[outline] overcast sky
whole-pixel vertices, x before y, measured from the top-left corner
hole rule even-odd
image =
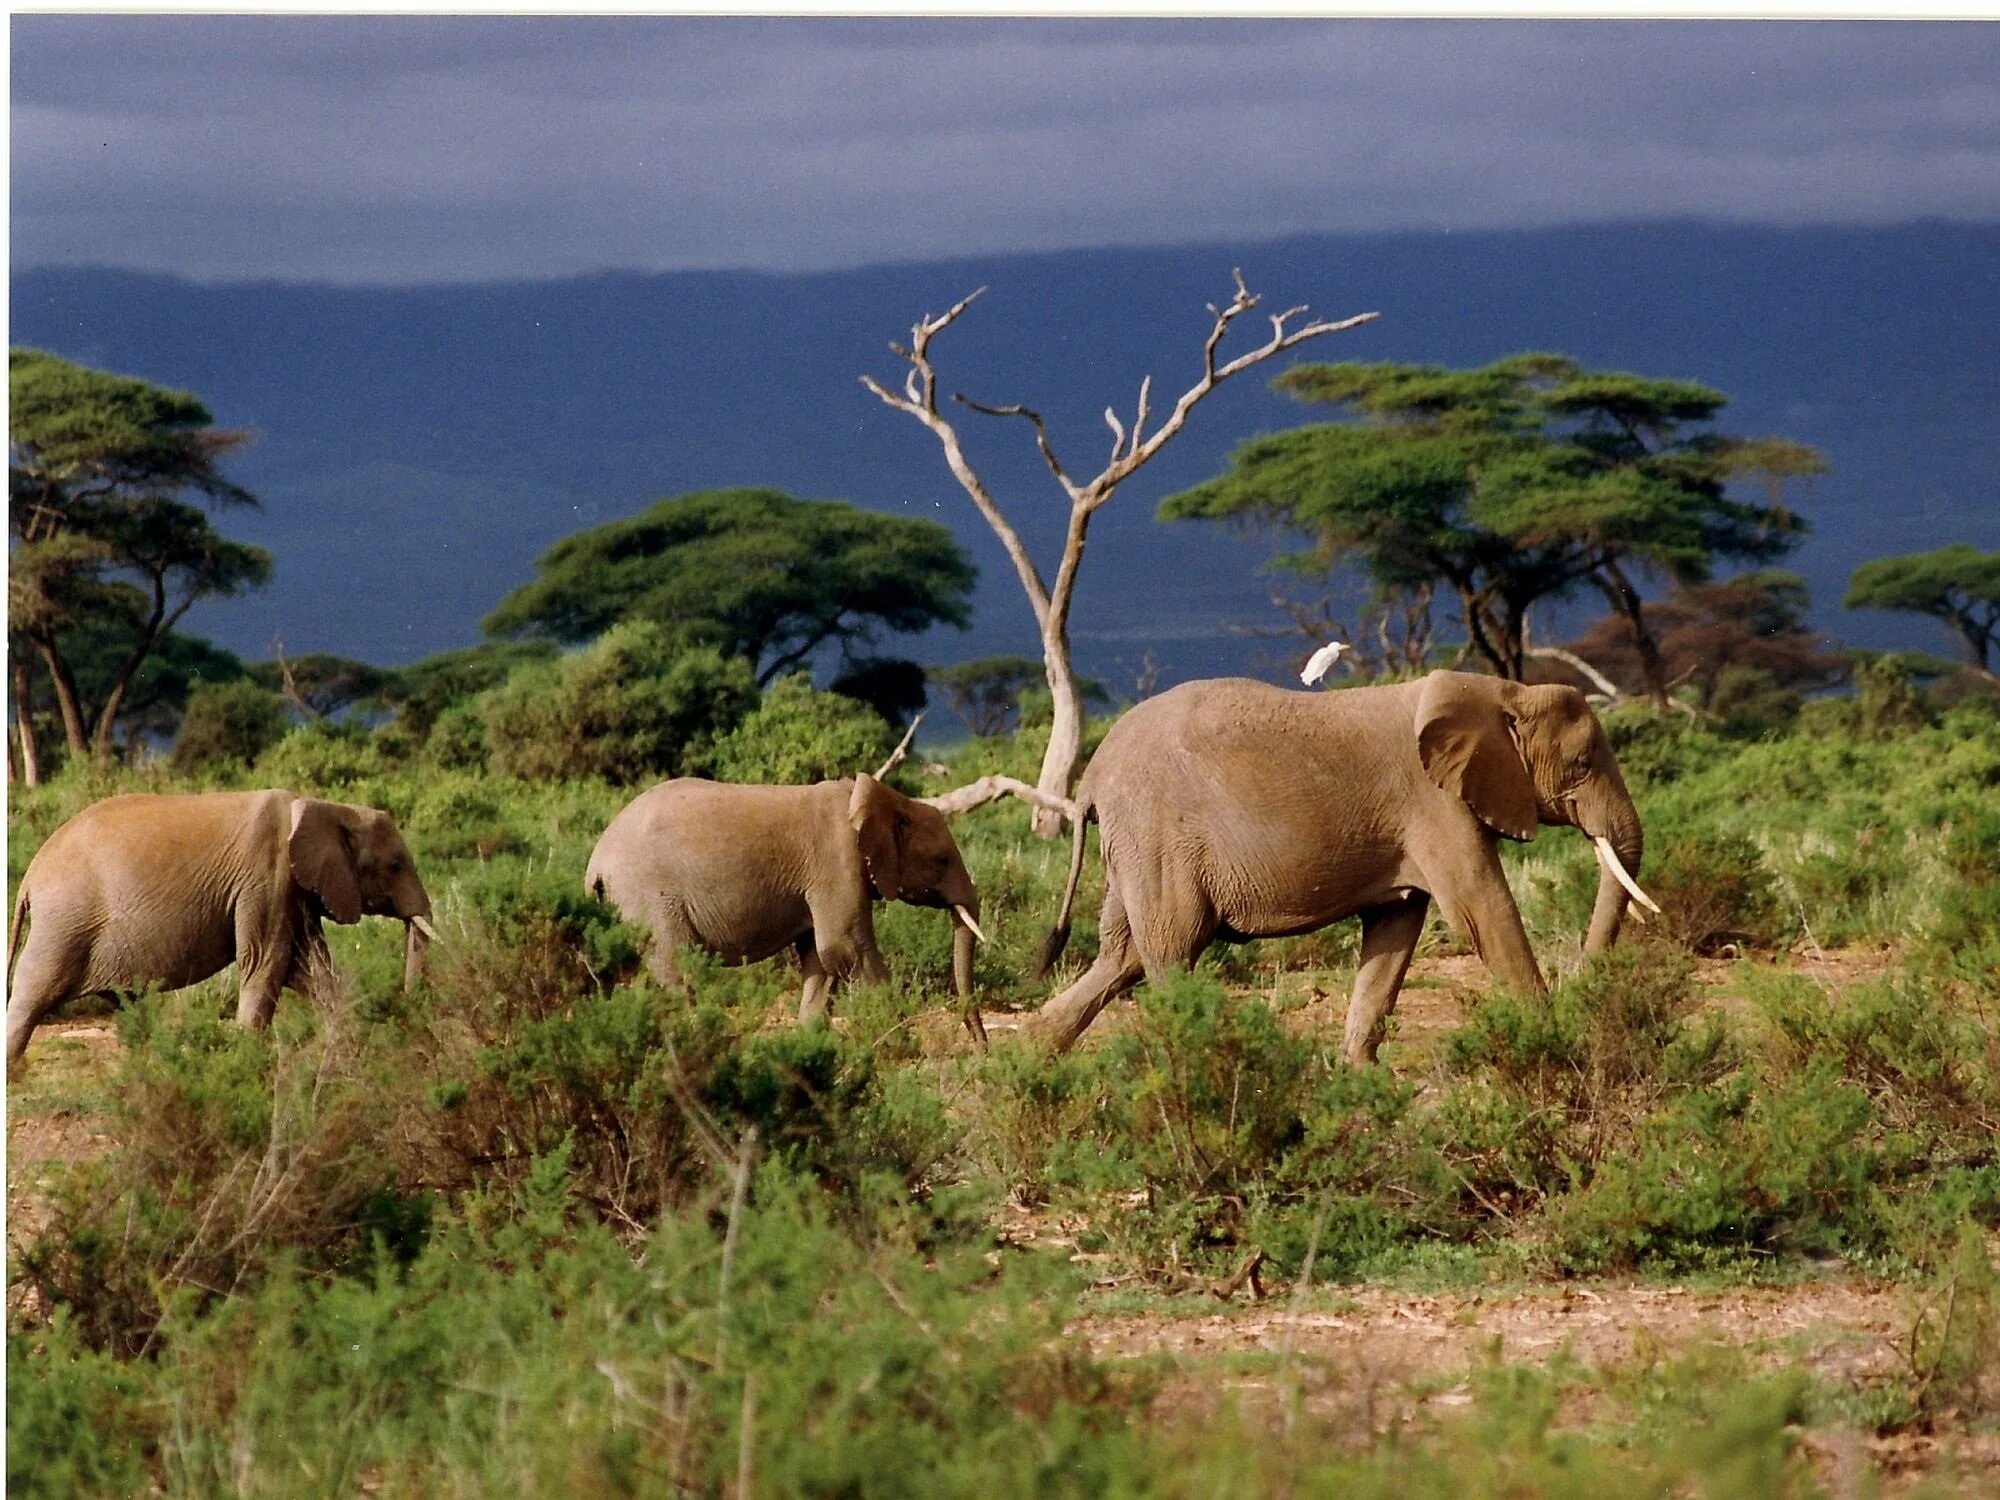
[[[794,269],[994,251],[1275,236],[1300,231],[1533,226],[1563,221],[1686,216],[1779,223],[1876,223],[1923,216],[2000,220],[2000,23],[805,20],[744,19],[18,16],[12,22],[12,249],[15,267],[93,262],[204,277],[403,282],[521,277],[603,269],[738,266]]]

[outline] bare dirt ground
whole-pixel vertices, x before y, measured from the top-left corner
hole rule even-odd
[[[1502,1292],[1419,1294],[1365,1287],[1317,1292],[1295,1309],[1287,1299],[1181,1315],[1087,1315],[1074,1328],[1100,1358],[1165,1361],[1168,1370],[1153,1419],[1176,1424],[1208,1420],[1227,1409],[1277,1425],[1294,1396],[1327,1430],[1351,1433],[1356,1444],[1471,1404],[1474,1373],[1494,1361],[1540,1365],[1562,1355],[1614,1387],[1667,1363],[1736,1350],[1758,1371],[1795,1369],[1860,1396],[1889,1385],[1906,1369],[1905,1341],[1915,1307],[1910,1289],[1843,1277],[1797,1285],[1706,1289],[1611,1282]],[[1875,1481],[1894,1492],[1947,1472],[1963,1493],[2000,1493],[2000,1436],[1962,1431],[1947,1423],[1929,1432],[1817,1428],[1803,1437],[1819,1477],[1837,1494],[1863,1493]],[[1598,1406],[1587,1383],[1561,1412],[1564,1425],[1582,1425]]]

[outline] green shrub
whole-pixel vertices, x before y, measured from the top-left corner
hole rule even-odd
[[[1782,733],[1796,723],[1804,701],[1800,693],[1782,685],[1770,671],[1746,666],[1729,666],[1719,672],[1703,708],[1720,721],[1726,733],[1743,736]]]
[[[244,678],[229,683],[198,683],[191,694],[169,757],[173,771],[184,775],[229,766],[247,767],[284,736],[289,721],[284,699]]]
[[[1720,833],[1671,835],[1654,843],[1647,859],[1643,884],[1665,911],[1662,920],[1666,933],[1695,953],[1710,954],[1732,945],[1770,946],[1787,940],[1794,929],[1758,845],[1745,835]]]
[[[1819,1253],[1872,1249],[1880,1238],[1873,1191],[1888,1162],[1868,1134],[1872,1119],[1866,1095],[1822,1063],[1783,1086],[1765,1082],[1753,1088],[1742,1075],[1675,1097],[1614,1150],[1605,1152],[1581,1187],[1552,1201],[1548,1215],[1549,1253],[1566,1271],[1594,1272],[1652,1266],[1687,1269],[1732,1262],[1752,1253]]]
[[[804,673],[771,683],[758,706],[716,741],[704,764],[717,779],[730,782],[806,784],[875,770],[892,746],[892,733],[886,721],[871,707],[843,694],[817,691]]]
[[[1978,1225],[1966,1221],[1958,1226],[1954,1255],[1942,1270],[1918,1314],[1910,1336],[1909,1350],[1918,1409],[1931,1416],[1952,1410],[1973,1418],[2000,1415],[2000,1268],[1995,1268]]]
[[[1231,996],[1221,985],[1200,975],[1164,975],[1140,992],[1137,1024],[1107,1045],[1112,1067],[1124,1078],[1129,1137],[1139,1165],[1149,1179],[1190,1195],[1236,1191],[1275,1168],[1289,1147],[1302,1138],[1304,1104],[1316,1053],[1309,1040],[1288,1036],[1270,1007],[1258,998]]]
[[[64,1308],[77,1335],[93,1347],[131,1354],[147,1346],[170,1307],[203,1308],[286,1262],[330,1269],[371,1253],[371,1243],[384,1229],[407,1248],[427,1217],[421,1194],[406,1198],[381,1143],[387,1132],[387,1100],[363,1080],[353,1028],[338,1020],[316,1033],[296,1009],[279,1011],[281,1037],[249,1032],[198,1010],[155,1002],[123,1010],[119,1023],[127,1048],[112,1095],[120,1148],[59,1180],[46,1224],[18,1256],[22,1279],[50,1309]]]
[[[432,764],[444,769],[485,770],[492,754],[485,716],[477,699],[450,705],[439,713],[423,743],[423,753]]]
[[[1917,678],[1905,663],[1887,654],[1860,663],[1854,672],[1857,690],[1858,731],[1868,738],[1889,739],[1923,727],[1928,717]]]
[[[11,1331],[6,1343],[7,1494],[14,1496],[68,1500],[77,1496],[136,1495],[148,1490],[150,1477],[145,1461],[156,1444],[153,1425],[144,1412],[144,1371],[91,1348],[79,1338],[66,1310],[59,1308],[46,1327],[29,1336]]]
[[[362,730],[322,720],[295,728],[258,757],[255,768],[258,777],[271,785],[288,787],[306,793],[339,793],[382,774],[386,764],[379,746]]]
[[[706,647],[677,648],[670,633],[650,621],[616,625],[586,649],[554,662],[526,665],[477,701],[486,725],[490,767],[496,774],[539,780],[595,778],[623,785],[674,775],[704,763],[714,739],[738,722],[757,702],[750,664]]]
[[[1662,784],[1717,763],[1726,753],[1726,745],[1713,732],[1680,715],[1656,712],[1649,707],[1635,705],[1604,713],[1600,718],[1622,773],[1636,791],[1653,784]]]

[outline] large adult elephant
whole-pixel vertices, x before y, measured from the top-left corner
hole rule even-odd
[[[950,911],[954,922],[953,976],[969,1030],[984,1039],[972,985],[973,943],[980,935],[978,893],[942,814],[863,773],[850,779],[800,786],[726,784],[697,779],[671,779],[639,795],[614,818],[594,849],[586,871],[585,889],[652,933],[649,967],[662,986],[683,987],[676,950],[693,946],[714,953],[730,964],[752,963],[792,948],[805,975],[800,1022],[824,1016],[835,985],[854,976],[881,983],[889,977],[873,931],[872,902],[879,898]]]
[[[205,980],[235,961],[239,968],[238,1021],[257,1029],[267,1024],[283,987],[300,989],[328,962],[321,919],[350,924],[365,915],[394,916],[407,924],[405,983],[422,968],[431,904],[395,821],[379,810],[268,791],[116,796],[89,806],[62,825],[38,850],[20,883],[10,942],[6,1056],[10,1069],[21,1059],[35,1026],[57,1005],[75,996],[161,985],[173,989]]]
[[[1580,694],[1566,687],[1529,685],[1441,670],[1405,684],[1311,693],[1288,691],[1247,679],[1196,680],[1141,703],[1113,725],[1079,784],[1071,866],[1060,917],[1044,951],[1044,973],[1067,938],[1090,820],[1098,822],[1107,884],[1098,957],[1085,974],[1042,1007],[1030,1029],[1058,1051],[1071,1045],[1105,1005],[1148,973],[1189,967],[1213,940],[1296,935],[1359,914],[1363,946],[1345,1026],[1343,1053],[1351,1063],[1372,1062],[1432,902],[1503,983],[1536,993],[1546,989],[1497,854],[1497,838],[1532,840],[1540,823],[1575,825],[1593,839],[1603,869],[1585,946],[1593,952],[1613,943],[1630,896],[1651,904],[1633,880],[1644,847],[1640,821],[1602,727]]]

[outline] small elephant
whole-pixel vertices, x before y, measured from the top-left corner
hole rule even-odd
[[[202,981],[236,961],[240,975],[238,1020],[255,1029],[268,1024],[281,988],[303,989],[314,971],[328,962],[321,918],[351,924],[365,914],[397,917],[407,925],[405,983],[421,971],[430,929],[430,901],[393,818],[378,810],[270,791],[116,796],[90,806],[63,824],[37,852],[23,877],[15,905],[8,966],[12,990],[7,1013],[7,1058],[10,1069],[20,1061],[34,1028],[53,1007],[75,996],[161,984],[172,989]]]
[[[1409,683],[1314,693],[1288,691],[1247,679],[1196,680],[1140,703],[1112,726],[1078,786],[1071,865],[1060,915],[1043,952],[1045,974],[1067,939],[1091,819],[1098,821],[1107,886],[1098,956],[1086,973],[1040,1008],[1030,1030],[1058,1052],[1071,1046],[1105,1005],[1150,973],[1190,967],[1213,940],[1298,935],[1359,914],[1363,944],[1344,1031],[1343,1054],[1351,1064],[1372,1063],[1432,902],[1503,982],[1534,993],[1546,990],[1498,856],[1496,839],[1532,840],[1541,823],[1575,825],[1593,840],[1603,869],[1585,947],[1596,952],[1615,941],[1628,897],[1658,911],[1634,880],[1644,846],[1640,821],[1602,727],[1580,694],[1567,687],[1529,685],[1441,670]]]
[[[875,940],[871,902],[880,898],[951,911],[954,921],[953,976],[968,1028],[983,1042],[985,1031],[972,995],[972,949],[979,932],[979,898],[943,814],[862,773],[851,779],[800,786],[737,785],[694,779],[673,779],[643,792],[619,812],[597,843],[587,867],[585,889],[652,933],[649,967],[657,982],[674,990],[684,986],[675,951],[689,946],[705,949],[732,965],[760,961],[791,947],[806,977],[799,1021],[823,1017],[836,984],[855,975],[879,983],[889,976]]]

